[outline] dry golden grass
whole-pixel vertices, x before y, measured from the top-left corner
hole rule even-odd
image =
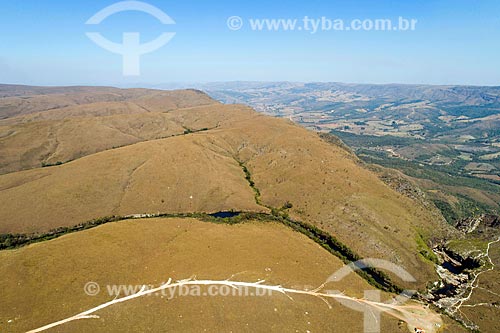
[[[193,90],[167,91],[144,89],[129,89],[80,87],[61,89],[63,88],[48,88],[39,95],[39,91],[33,90],[33,95],[26,91],[24,95],[16,96],[9,96],[0,98],[0,119],[24,116],[44,111],[49,111],[51,115],[56,117],[62,113],[55,110],[63,108],[63,112],[69,110],[64,108],[75,106],[95,103],[112,102],[130,102],[142,108],[147,112],[151,109],[154,111],[167,111],[180,108],[202,105],[206,105],[214,103],[212,99],[204,93]],[[85,107],[79,110],[84,113],[89,111]],[[76,111],[69,111],[73,114],[80,109],[77,108]]]
[[[147,142],[99,153],[79,159],[61,166],[31,170],[4,175],[0,177],[0,197],[2,202],[0,232],[22,232],[45,231],[60,226],[74,224],[102,216],[165,212],[212,212],[232,209],[260,211],[264,208],[256,205],[253,192],[244,178],[244,174],[237,162],[225,153],[215,149],[211,150],[199,145],[197,134]]]
[[[0,173],[7,173],[27,169],[38,168],[45,164],[54,164],[58,162],[65,162],[98,152],[143,141],[168,137],[183,134],[186,129],[194,131],[213,128],[225,121],[224,112],[232,107],[217,104],[213,106],[203,106],[185,109],[179,109],[165,113],[156,112],[152,113],[120,114],[110,116],[82,117],[71,117],[59,120],[50,120],[32,121],[12,125],[0,126],[0,149],[2,156],[0,163]],[[210,112],[211,116],[202,114]]]
[[[337,146],[326,143],[315,134],[287,121],[258,114],[247,107],[215,105],[179,109],[164,113],[133,114],[102,117],[73,118],[61,120],[68,128],[61,125],[60,142],[52,151],[58,156],[79,156],[106,149],[116,140],[126,144],[138,140],[154,139],[162,131],[161,124],[175,124],[193,129],[212,128],[208,131],[133,144],[117,149],[104,151],[81,158],[61,166],[17,172],[0,176],[0,232],[26,232],[45,231],[55,227],[73,225],[91,219],[114,214],[123,215],[141,213],[174,212],[209,212],[234,209],[260,211],[266,209],[255,204],[254,195],[236,158],[246,164],[261,195],[262,202],[268,206],[281,207],[287,200],[295,206],[289,211],[293,217],[315,225],[336,237],[362,256],[386,259],[404,267],[416,277],[421,288],[429,281],[436,278],[432,265],[418,253],[417,244],[418,232],[438,237],[447,232],[446,227],[421,205],[392,190],[366,169],[348,152]],[[161,94],[149,96],[142,97],[144,105],[161,105]],[[80,120],[89,127],[79,133],[77,125]],[[82,154],[81,144],[88,144],[87,150]],[[93,135],[99,133],[93,140],[84,134]],[[70,138],[78,132],[77,139]],[[34,140],[27,137],[23,142]]]
[[[253,282],[264,278],[267,283],[300,289],[318,287],[334,272],[342,266],[341,262],[306,237],[274,223],[253,222],[231,226],[202,222],[192,219],[148,219],[113,223],[16,250],[0,252],[0,288],[2,295],[0,306],[0,330],[7,332],[23,332],[70,316],[112,299],[107,293],[105,286],[109,284],[160,284],[169,278],[182,279],[196,275],[198,279],[227,279],[236,274],[233,280]],[[151,296],[115,305],[98,312],[100,319],[79,320],[56,328],[52,332],[119,332],[158,331],[193,332],[209,331],[262,332],[266,331],[285,332],[332,332],[336,331],[363,332],[363,315],[332,300],[333,310],[318,298],[295,295],[293,301],[281,293],[269,296],[227,297],[194,296],[176,297],[170,300],[166,297]],[[362,297],[363,291],[373,289],[355,273],[338,282],[329,284],[329,288],[344,291],[348,296]],[[409,332],[405,325],[398,325],[397,321],[383,315],[381,326],[383,332]],[[99,295],[92,297],[85,294],[83,288],[88,281],[95,281],[102,287]]]
[[[88,93],[83,94],[88,98],[83,99],[82,94],[72,95],[47,95],[30,97],[26,112],[40,111],[6,119],[0,122],[0,150],[2,154],[0,161],[0,174],[39,167],[45,164],[54,164],[58,162],[65,162],[101,151],[142,141],[166,137],[183,133],[186,128],[195,130],[215,127],[218,123],[206,117],[200,122],[183,121],[181,109],[199,107],[208,107],[219,104],[200,92],[190,90],[171,92],[164,92],[148,90],[123,90],[119,97],[111,96],[119,101],[93,102],[102,98],[102,93],[93,95]],[[58,98],[70,99],[75,103],[82,103],[65,107],[59,107]],[[51,107],[39,102],[39,98],[55,103]],[[14,104],[13,110],[23,110],[23,106]],[[0,97],[0,110],[2,103],[11,103]],[[174,110],[180,111],[174,115],[166,112]],[[14,97],[24,101],[23,97]],[[9,115],[5,111],[0,114]]]
[[[293,205],[292,216],[313,224],[335,236],[364,257],[384,258],[404,267],[422,282],[435,276],[433,265],[422,258],[418,252],[415,240],[419,231],[425,236],[432,235],[438,237],[446,233],[449,229],[421,204],[413,201],[391,189],[378,179],[376,175],[359,165],[356,159],[342,148],[328,144],[319,139],[316,134],[282,120],[260,116],[253,121],[235,125],[226,131],[216,134],[225,142],[229,142],[249,168],[256,184],[262,194],[262,201],[267,205],[278,207],[289,200]]]
[[[242,105],[220,105],[198,91],[161,92],[141,89],[87,88],[54,88],[48,92],[32,88],[33,97],[10,95],[0,100],[0,123],[0,173],[11,172],[0,176],[0,233],[42,232],[62,226],[71,226],[102,216],[154,213],[211,212],[231,210],[244,211],[269,211],[265,206],[280,207],[287,201],[294,205],[288,211],[293,218],[312,224],[334,236],[364,258],[379,258],[389,260],[403,267],[417,279],[417,284],[399,284],[412,289],[421,288],[436,278],[432,265],[418,253],[418,235],[439,237],[448,233],[449,229],[419,202],[413,201],[391,189],[347,150],[322,140],[315,134],[285,120],[266,117]],[[65,318],[109,300],[110,296],[87,297],[82,287],[88,280],[104,284],[159,284],[170,277],[181,279],[195,274],[201,279],[225,279],[239,272],[238,281],[255,281],[260,278],[289,287],[318,286],[341,265],[339,260],[304,236],[279,225],[258,222],[233,226],[204,223],[191,219],[148,219],[113,223],[16,250],[0,252],[0,331],[23,331]],[[332,311],[319,299],[297,296],[293,302],[281,294],[266,298],[211,297],[191,298],[182,297],[169,301],[156,297],[147,297],[107,308],[99,313],[101,319],[78,321],[53,330],[62,332],[113,331],[333,331],[362,331],[362,315],[337,304]],[[354,274],[333,288],[361,297],[360,290],[373,289]],[[382,332],[407,332],[407,327],[383,316]],[[259,205],[239,162],[243,162],[260,192]],[[59,166],[40,168],[41,163],[74,160]],[[186,129],[203,131],[183,135]]]

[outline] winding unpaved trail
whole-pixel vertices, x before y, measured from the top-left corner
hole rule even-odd
[[[103,304],[62,320],[29,331],[28,333],[33,333],[45,331],[51,328],[65,324],[76,320],[98,318],[94,313],[100,310],[115,304],[120,303],[164,290],[191,285],[213,285],[228,286],[232,288],[249,288],[262,289],[283,294],[287,296],[292,300],[289,294],[298,294],[307,295],[319,298],[324,301],[330,307],[328,299],[335,299],[342,302],[348,301],[363,305],[376,311],[383,312],[407,323],[410,331],[413,332],[415,327],[423,328],[427,333],[435,333],[442,324],[441,316],[422,304],[415,303],[406,305],[402,304],[388,303],[378,302],[347,296],[341,293],[334,293],[322,292],[324,285],[312,291],[286,288],[279,285],[265,285],[263,280],[255,282],[248,282],[224,280],[197,280],[189,278],[172,283],[171,279],[166,283],[156,288],[148,289],[144,286],[139,292],[125,297],[117,298]]]
[[[464,297],[459,299],[453,304],[452,304],[450,312],[453,314],[459,313],[463,315],[461,311],[461,307],[473,307],[481,305],[485,305],[482,303],[470,305],[464,305],[464,303],[468,301],[472,296],[474,290],[479,287],[479,283],[476,283],[480,275],[495,269],[495,266],[489,254],[491,246],[496,243],[500,242],[500,237],[495,240],[488,243],[486,248],[485,256],[488,260],[491,266],[487,269],[474,274],[473,278],[469,285],[470,287],[469,293]],[[467,327],[473,329],[477,328],[466,323],[464,323]]]

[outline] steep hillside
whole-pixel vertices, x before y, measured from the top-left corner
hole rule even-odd
[[[394,191],[357,162],[356,158],[345,150],[325,142],[314,133],[286,121],[261,115],[245,107],[214,105],[156,113],[120,115],[33,121],[12,126],[41,126],[43,130],[26,130],[21,134],[4,138],[4,142],[21,150],[32,142],[45,142],[44,150],[28,150],[33,156],[28,167],[36,167],[41,155],[49,162],[75,160],[62,165],[0,175],[0,200],[4,203],[0,208],[0,232],[5,233],[44,232],[57,227],[73,225],[105,216],[151,213],[212,212],[229,210],[244,211],[272,211],[289,203],[288,214],[293,218],[315,226],[333,235],[361,256],[387,259],[407,269],[418,279],[420,288],[435,277],[432,263],[420,254],[422,245],[431,238],[444,237],[449,230],[421,205]],[[156,96],[144,103],[160,103]],[[106,150],[118,145],[126,145],[121,148]],[[13,150],[12,157],[20,152]]]
[[[27,87],[28,91],[38,92],[45,91],[47,95],[22,96],[0,98],[0,120],[0,138],[0,149],[3,154],[0,164],[0,174],[62,163],[101,151],[142,141],[173,136],[189,131],[215,127],[218,124],[205,117],[200,123],[185,112],[178,113],[174,116],[163,112],[186,108],[201,107],[211,110],[209,105],[221,105],[204,94],[194,90],[169,92],[139,89],[122,90],[114,88],[68,88],[68,93],[62,94],[63,88],[47,88],[43,90]],[[2,86],[5,91],[9,91],[6,86]]]
[[[224,279],[241,274],[244,281],[269,277],[270,282],[304,290],[318,286],[344,263],[368,258],[385,260],[410,273],[416,281],[401,280],[395,272],[382,267],[355,275],[333,288],[357,298],[376,287],[389,292],[399,292],[403,289],[423,289],[438,278],[429,246],[456,233],[424,199],[409,196],[369,169],[338,138],[326,138],[286,120],[268,117],[242,105],[223,105],[194,90],[170,92],[100,88],[95,96],[85,88],[71,88],[65,93],[54,87],[54,93],[38,97],[57,105],[61,97],[75,104],[48,110],[45,104],[22,109],[19,115],[12,117],[5,111],[0,126],[0,247],[0,274],[0,288],[8,291],[1,309],[0,326],[11,323],[12,331],[21,331],[58,321],[111,299],[105,295],[93,299],[81,294],[80,284],[90,280],[105,284],[156,284],[169,277],[184,279],[196,274],[205,279]],[[317,315],[306,323],[319,332],[327,330],[331,321],[340,327],[361,328],[362,321],[348,308],[334,312],[344,319],[319,320],[333,315],[327,307],[321,307],[305,295],[281,316],[273,317],[287,299],[273,295],[270,302],[259,299],[249,303],[221,298],[197,300],[201,304],[210,303],[218,318],[206,321],[208,327],[240,328],[242,321],[259,331],[258,316],[267,318],[267,307],[273,307],[269,319],[277,330],[303,329],[301,312]],[[153,309],[171,321],[171,329],[201,330],[196,321],[178,318],[193,316],[193,301],[176,297],[173,313],[148,297],[105,309],[99,314],[111,320],[70,322],[67,327],[72,331],[119,330],[121,326],[138,327],[140,321],[149,321],[147,313]],[[455,326],[419,304],[408,308],[394,308],[395,313],[383,317],[382,328],[392,332],[413,330],[416,324],[433,333],[443,323]],[[27,294],[35,297],[35,313],[28,318]],[[117,101],[98,100],[111,93],[129,98]],[[43,275],[45,289],[36,290],[37,278]],[[83,95],[90,94],[86,102],[75,101]],[[52,292],[59,285],[65,297]],[[401,317],[401,311],[408,311],[411,319]],[[237,217],[216,218],[213,213]],[[234,321],[233,313],[246,313]],[[400,324],[394,318],[406,320],[409,325]],[[54,305],[58,311],[45,311]],[[16,247],[42,241],[26,247]]]
[[[0,330],[12,332],[24,332],[68,317],[113,299],[117,295],[108,293],[113,285],[158,286],[171,278],[177,280],[191,278],[255,282],[264,279],[266,284],[305,290],[321,286],[331,274],[341,268],[343,264],[306,237],[281,226],[257,221],[231,226],[203,222],[193,219],[148,219],[114,223],[17,250],[0,252],[0,288],[3,292],[0,304]],[[212,331],[243,331],[262,332],[271,329],[275,331],[336,331],[363,332],[363,314],[344,305],[333,299],[329,300],[330,308],[320,298],[308,295],[287,295],[277,292],[259,292],[254,288],[236,290],[226,286],[217,289],[211,288],[167,290],[111,306],[95,313],[100,317],[73,321],[52,329],[52,331],[91,332],[145,331],[177,331],[189,332]],[[363,297],[363,290],[374,291],[372,287],[355,274],[350,274],[341,281],[328,284],[325,289],[338,290],[355,297]],[[409,332],[407,327],[391,316],[383,313],[380,325],[383,332]],[[96,294],[87,295],[84,288],[91,281],[100,287]],[[386,300],[390,296],[383,294],[381,299]],[[120,297],[127,296],[122,288]]]
[[[342,148],[326,143],[315,134],[289,122],[260,116],[263,120],[253,122],[251,126],[237,126],[219,134],[236,149],[238,158],[248,167],[256,187],[260,190],[262,204],[273,207],[280,207],[289,201],[294,207],[288,211],[292,216],[312,224],[331,233],[364,257],[384,258],[401,265],[423,280],[430,278],[434,274],[432,264],[419,254],[418,244],[420,239],[439,238],[448,233],[450,229],[422,205],[394,191],[376,176],[358,163],[355,157]]]
[[[255,107],[257,111],[291,120],[307,128],[338,136],[365,162],[399,170],[406,175],[414,178],[451,224],[482,214],[500,215],[500,115],[500,87],[480,86],[449,86],[382,84],[378,85],[368,84],[277,82],[228,82],[207,84],[197,86],[216,98],[227,103],[243,103]]]
[[[117,114],[106,116],[92,116],[87,113],[83,116],[75,116],[69,111],[69,116],[59,119],[67,111],[63,109],[57,110],[60,114],[56,120],[28,120],[16,124],[3,126],[0,121],[0,148],[4,154],[0,162],[0,173],[5,173],[71,161],[78,158],[101,151],[124,146],[143,141],[170,137],[184,134],[184,132],[193,132],[215,128],[226,119],[223,112],[229,108],[219,104],[200,106],[192,108],[182,108],[167,113],[157,112],[146,112],[131,114]],[[84,106],[98,113],[103,113],[99,105],[90,104]],[[38,113],[45,118],[50,111]],[[8,121],[19,120],[19,118],[13,118]],[[122,102],[117,106],[125,106]],[[208,116],[209,113],[216,116]]]

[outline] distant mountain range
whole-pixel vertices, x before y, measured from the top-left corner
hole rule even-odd
[[[340,95],[350,96],[354,99],[358,98],[383,99],[395,101],[429,101],[434,103],[475,105],[496,104],[500,103],[500,86],[477,86],[443,85],[395,84],[357,84],[330,82],[332,83],[271,82],[234,81],[230,82],[196,83],[188,84],[178,83],[154,85],[155,88],[164,89],[174,89],[192,87],[203,90],[226,103],[242,102],[249,103],[260,103],[259,98],[270,98],[273,102],[278,102],[283,98],[288,99],[290,94],[298,94],[297,99],[301,95],[328,91]],[[328,101],[335,102],[340,99],[331,97]]]

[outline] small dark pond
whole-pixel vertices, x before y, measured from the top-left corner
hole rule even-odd
[[[218,212],[210,214],[209,215],[214,217],[221,218],[228,218],[237,216],[241,214],[240,212],[226,211],[220,211],[222,212]]]

